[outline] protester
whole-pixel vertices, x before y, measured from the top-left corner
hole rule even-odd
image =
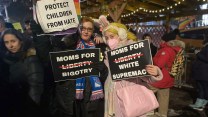
[[[102,93],[98,93],[96,94],[96,98],[97,99],[93,100],[89,98],[92,97],[93,89],[89,89],[89,87],[94,87],[88,83],[92,83],[93,85],[91,78],[85,77],[87,78],[81,78],[76,79],[76,84],[84,80],[86,80],[86,87],[84,90],[84,97],[81,98],[76,96],[76,104],[78,108],[75,109],[76,113],[76,117],[99,117],[97,116],[102,117],[104,112],[104,104],[104,100],[102,99],[104,94]],[[98,41],[94,41],[95,38],[99,40],[101,40],[101,36],[97,35],[93,35],[94,27],[93,23],[94,24],[93,20],[87,17],[83,17],[80,21],[79,32],[76,33],[72,35],[67,39],[70,40],[74,40],[78,39],[78,41],[76,47],[77,50],[81,49],[92,48],[100,48],[102,53],[104,52],[106,47],[104,43],[97,44],[95,43],[99,43]],[[107,76],[107,68],[104,64],[102,60],[101,62],[96,64],[94,67],[95,68],[101,73],[100,77],[97,77],[96,80],[98,84],[99,82],[103,85],[100,88],[100,90],[104,90],[102,88],[104,83]],[[76,95],[78,95],[77,92]],[[82,106],[85,105],[87,106]]]
[[[201,111],[204,110],[205,107],[208,101],[208,75],[207,71],[208,67],[208,40],[207,36],[206,36],[203,42],[203,47],[196,55],[196,59],[193,63],[192,68],[192,77],[196,82],[198,95],[197,96],[196,102],[193,104],[188,105],[194,109]]]
[[[167,33],[162,36],[162,39],[159,50],[158,51],[154,57],[153,60],[154,65],[158,66],[161,70],[163,74],[163,79],[157,82],[153,83],[150,84],[150,88],[155,92],[157,93],[157,97],[160,107],[159,105],[158,111],[156,114],[159,116],[163,117],[167,117],[168,111],[169,99],[169,95],[170,89],[174,84],[174,79],[171,75],[170,77],[169,71],[171,68],[173,62],[177,53],[181,48],[178,46],[170,46],[170,44],[168,44],[168,42],[175,39],[175,34],[173,33]]]
[[[55,116],[58,117],[102,117],[103,115],[104,110],[102,106],[104,105],[104,101],[102,98],[102,93],[100,97],[102,99],[90,100],[90,99],[92,91],[89,78],[86,78],[86,88],[84,88],[84,98],[80,99],[76,99],[76,84],[77,80],[72,80],[57,82],[53,84],[54,81],[48,81],[48,86],[50,90],[51,91],[48,91],[52,98],[48,103],[52,104],[49,109],[50,113]],[[70,35],[52,36],[48,36],[44,35],[40,36],[34,36],[34,43],[37,49],[39,56],[43,61],[44,65],[47,70],[48,73],[53,74],[51,68],[49,56],[49,52],[68,50],[72,50],[90,48],[101,48],[101,51],[105,51],[106,47],[104,43],[98,44],[96,43],[100,43],[99,39],[101,39],[101,36],[93,34],[94,30],[93,20],[89,18],[85,17],[84,17],[80,20],[80,24],[76,33]],[[100,77],[96,81],[100,80],[101,84],[104,84],[107,72],[107,68],[105,68],[105,65],[101,62],[96,64],[95,63],[94,68],[97,69],[100,73]],[[38,34],[43,33],[39,26],[33,22],[32,23],[31,27],[34,33]],[[54,79],[52,75],[49,77],[47,74],[46,78],[50,79]],[[55,94],[53,94],[53,85],[55,85]],[[50,109],[52,106],[54,109]],[[47,98],[45,99],[49,98],[51,97],[45,97]]]
[[[6,64],[3,60],[4,53],[6,49],[1,46],[0,47],[0,94],[3,94],[0,97],[0,116],[4,117],[8,117],[9,115],[9,110],[10,106],[9,108],[10,103],[9,105],[10,100],[9,97],[10,99],[9,91],[10,93],[9,88],[9,66],[7,65]],[[6,29],[5,24],[5,22],[3,16],[0,16],[0,35],[1,35],[2,32]],[[1,45],[3,45],[3,41],[0,36],[0,44]]]
[[[8,29],[3,32],[3,33],[1,37],[4,43],[1,46],[6,49],[3,59],[7,64],[9,67],[9,80],[10,88],[9,86],[10,92],[10,100],[8,104],[11,104],[9,114],[13,117],[21,116],[22,117],[36,117],[42,115],[43,115],[41,109],[41,99],[43,91],[43,77],[44,75],[42,66],[37,56],[36,57],[36,52],[34,48],[32,47],[30,42],[21,33],[14,29]]]
[[[154,57],[157,52],[157,48],[153,43],[151,35],[147,33],[145,33],[142,38],[144,41],[145,39],[149,40],[150,46],[152,57]]]
[[[157,66],[151,65],[147,65],[146,69],[149,74],[153,76],[148,77],[136,78],[123,80],[113,81],[111,75],[110,70],[106,81],[105,84],[105,117],[124,117],[124,115],[122,115],[121,108],[118,107],[118,99],[116,95],[116,91],[122,88],[121,84],[120,86],[120,82],[121,82],[125,84],[125,86],[130,86],[131,83],[135,83],[137,85],[145,85],[147,81],[148,83],[151,81],[158,81],[162,79],[162,74],[160,70]],[[106,40],[105,41],[108,46],[109,46],[109,50],[113,50],[117,48],[121,47],[134,43],[133,39],[134,40],[137,40],[135,35],[133,33],[129,32],[125,26],[125,25],[118,23],[112,23],[103,30],[103,35],[104,35]],[[106,56],[105,62],[106,66],[110,66],[107,59],[109,58],[107,57]],[[141,106],[143,105],[139,105],[137,106]]]

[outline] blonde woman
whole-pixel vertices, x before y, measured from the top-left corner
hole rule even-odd
[[[149,82],[153,82],[161,80],[163,76],[160,70],[157,66],[151,65],[147,65],[146,69],[149,74],[153,76],[142,78],[137,78],[124,80],[116,81],[112,81],[110,70],[104,87],[105,87],[105,117],[125,117],[122,113],[120,108],[118,106],[118,98],[116,98],[116,90],[120,89],[121,87],[120,83],[118,82],[121,82],[126,85],[124,86],[132,85],[132,83],[136,83],[134,84],[138,85],[144,84],[143,81]],[[137,39],[135,35],[133,33],[129,32],[128,31],[125,25],[118,23],[111,23],[103,30],[104,42],[108,45],[109,49],[110,50],[111,50],[128,45],[134,43]],[[108,67],[109,68],[108,58],[106,55],[106,58],[105,63]],[[143,105],[139,105],[137,106],[141,106]],[[142,116],[145,117],[145,115]]]

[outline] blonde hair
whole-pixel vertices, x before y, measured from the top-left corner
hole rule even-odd
[[[115,34],[119,35],[119,31],[118,30],[119,28],[124,29],[127,34],[125,35],[127,36],[126,39],[130,40],[137,41],[137,39],[136,35],[131,32],[129,32],[127,28],[124,24],[118,23],[110,23],[109,26],[108,26],[103,30],[103,34],[107,31],[112,33]]]

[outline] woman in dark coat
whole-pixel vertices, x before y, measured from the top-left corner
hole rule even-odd
[[[208,101],[208,71],[207,73],[208,65],[208,38],[205,38],[204,42],[203,43],[203,47],[200,52],[198,52],[196,56],[196,60],[193,64],[192,69],[192,74],[193,78],[196,82],[198,93],[197,99],[195,103],[195,104],[188,105],[194,109],[201,111],[204,109]]]
[[[10,97],[11,109],[8,113],[13,117],[19,116],[24,117],[36,117],[41,115],[41,104],[40,104],[43,91],[43,76],[44,76],[42,67],[39,60],[36,55],[36,52],[34,48],[32,48],[31,44],[28,39],[27,39],[18,31],[14,29],[8,29],[3,32],[2,37],[3,43],[1,46],[6,49],[5,50],[3,58],[3,60],[9,67],[9,73]]]

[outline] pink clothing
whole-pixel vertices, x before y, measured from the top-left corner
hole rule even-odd
[[[104,117],[124,117],[124,115],[122,115],[121,111],[118,105],[118,99],[116,95],[116,91],[121,88],[127,86],[136,84],[139,85],[148,85],[145,83],[148,83],[161,80],[163,76],[161,71],[158,67],[158,72],[159,76],[157,77],[150,76],[148,77],[136,78],[128,79],[117,81],[113,81],[111,75],[110,70],[108,70],[109,72],[107,79],[105,83],[105,115]],[[106,57],[105,61],[104,61],[107,67],[109,68],[108,57]],[[134,41],[129,41],[125,44],[127,45],[132,43]],[[141,116],[139,117],[145,117],[145,115]],[[123,86],[122,87],[120,83],[122,83]],[[143,105],[138,105],[141,106]]]

